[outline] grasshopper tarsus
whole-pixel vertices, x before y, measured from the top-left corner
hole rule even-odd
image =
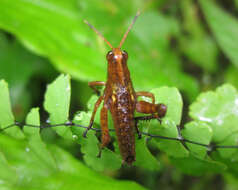
[[[93,93],[97,95],[98,97],[102,94],[101,93],[98,89],[94,89],[96,90],[93,90]]]
[[[142,137],[142,135],[140,131],[138,134],[138,139],[141,139]]]
[[[161,126],[162,123],[162,120],[159,118],[157,118],[157,119]]]
[[[101,158],[102,148],[100,148],[98,154],[97,153],[97,158]]]
[[[83,137],[86,138],[87,138],[87,134],[88,132],[92,127],[93,123],[90,123],[90,124],[85,130],[83,133]]]
[[[99,97],[101,94],[99,90],[97,92],[96,90],[96,95]]]
[[[87,138],[87,134],[88,130],[86,129],[83,134],[83,137],[86,138]]]
[[[135,119],[135,127],[138,137],[138,139],[141,139],[142,137],[142,135],[140,131],[139,130],[138,125],[138,121],[139,121],[138,117],[133,118]]]

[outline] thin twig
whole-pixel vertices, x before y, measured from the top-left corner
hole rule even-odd
[[[141,132],[141,134],[152,138],[157,138],[167,140],[177,141],[182,143],[184,146],[184,143],[188,143],[193,144],[200,146],[206,147],[208,150],[212,150],[224,148],[230,148],[230,149],[234,148],[238,148],[238,145],[219,145],[205,144],[201,143],[186,139],[183,138],[180,132],[180,128],[178,128],[179,136],[180,137],[169,137],[158,135],[148,133],[144,132]],[[62,126],[67,127],[77,127],[86,129],[88,127],[78,124],[74,123],[71,121],[67,121],[69,122],[58,124],[54,124],[50,125],[46,123],[46,124],[37,125],[29,124],[24,123],[16,122],[7,126],[3,128],[0,128],[0,132],[13,127],[17,126],[21,128],[21,127],[25,126],[35,128],[41,128],[39,129],[58,127]],[[100,130],[102,129],[95,128],[91,128],[91,130],[98,132],[102,131]],[[115,130],[113,129],[109,129],[110,132],[115,132]]]

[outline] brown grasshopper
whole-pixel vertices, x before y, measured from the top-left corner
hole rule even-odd
[[[102,132],[101,141],[101,149],[108,145],[110,138],[108,126],[108,111],[110,111],[112,116],[120,151],[123,161],[130,165],[135,161],[135,139],[134,134],[136,129],[140,139],[141,135],[138,129],[137,124],[139,120],[156,119],[160,120],[160,118],[164,117],[166,113],[167,109],[166,105],[162,104],[155,104],[155,98],[152,93],[143,91],[139,92],[135,92],[132,83],[127,65],[128,56],[127,52],[120,49],[125,40],[128,34],[136,20],[139,15],[139,11],[124,35],[118,47],[114,48],[103,36],[100,32],[96,30],[93,26],[86,21],[84,22],[92,29],[110,46],[111,50],[107,54],[106,58],[108,62],[108,73],[106,82],[99,81],[89,82],[89,86],[98,94],[100,93],[95,86],[105,86],[104,90],[103,95],[100,96],[95,104],[93,112],[91,118],[90,123],[84,133],[84,137],[86,137],[87,131],[91,129],[93,124],[95,115],[97,110],[103,100],[103,106],[100,113],[100,123]],[[138,101],[139,96],[149,97],[152,101],[152,103],[144,101]],[[138,113],[152,114],[147,116],[134,118],[134,114],[136,110]]]

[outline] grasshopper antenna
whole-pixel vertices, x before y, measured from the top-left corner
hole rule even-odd
[[[86,20],[84,20],[85,25],[86,24],[98,35],[109,45],[112,50],[113,48],[113,47],[107,39],[106,41],[106,38],[92,25]]]
[[[122,48],[121,47],[123,44],[125,40],[126,39],[129,32],[133,26],[136,21],[136,20],[140,14],[140,12],[138,9],[137,13],[132,22],[125,33],[120,43],[118,48]]]

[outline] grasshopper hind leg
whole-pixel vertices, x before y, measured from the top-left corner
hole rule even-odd
[[[101,139],[101,143],[98,155],[97,156],[97,157],[101,157],[101,153],[103,148],[107,146],[110,142],[111,138],[110,137],[108,126],[108,110],[106,106],[104,105],[102,109],[101,108],[100,117],[100,122],[102,133]]]
[[[156,104],[143,101],[138,101],[136,104],[136,111],[140,113],[150,114],[150,115],[135,117],[135,128],[137,132],[139,140],[141,137],[141,133],[138,128],[138,122],[140,121],[144,121],[149,120],[156,119],[161,123],[162,120],[160,119],[163,118],[166,114],[167,110],[167,106],[163,104]]]

